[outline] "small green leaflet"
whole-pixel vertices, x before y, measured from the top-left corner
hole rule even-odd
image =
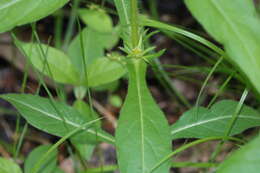
[[[71,42],[68,48],[68,54],[70,58],[73,65],[75,66],[79,73],[85,76],[84,72],[90,64],[92,64],[94,60],[104,57],[104,48],[98,38],[99,36],[99,32],[89,28],[84,28],[81,32],[76,35],[76,36]],[[85,68],[84,64],[85,65],[87,66]],[[82,38],[82,42],[81,44],[81,40]]]
[[[0,96],[1,98],[6,100],[12,104],[31,125],[39,129],[51,134],[62,137],[77,128],[90,121],[86,116],[82,116],[77,110],[65,104],[45,98],[28,94],[6,94]],[[105,141],[110,143],[114,143],[114,140],[112,136],[101,130],[94,128],[93,129],[93,125],[85,129],[76,134],[70,138],[76,141],[83,143],[89,143],[93,144],[100,141]]]
[[[224,100],[215,104],[209,109],[202,107],[194,108],[184,113],[181,117],[176,123],[172,125],[171,129],[171,133],[172,139],[183,138],[202,138],[216,136],[224,136],[225,134],[226,128],[234,113],[236,109],[238,102],[229,100]],[[253,109],[245,105],[244,104],[238,116],[238,118],[233,127],[231,131],[230,135],[238,134],[251,127],[260,126],[260,113]]]
[[[74,95],[77,101],[78,100],[83,100],[87,93],[87,88],[83,86],[78,86],[80,87],[74,87],[73,89]]]
[[[84,23],[88,25],[88,27],[101,33],[111,33],[113,29],[113,25],[112,20],[110,17],[104,10],[100,9],[78,9],[80,17]]]
[[[80,75],[79,75],[83,85],[90,87],[94,87],[115,81],[121,77],[125,74],[125,67],[119,62],[115,60],[110,59],[104,55],[105,48],[112,48],[116,44],[118,40],[118,36],[113,33],[101,33],[89,28],[84,28],[73,40],[69,46],[68,51],[71,61],[74,66],[77,70]],[[81,36],[82,38],[83,46],[84,50],[82,50],[81,41]],[[85,79],[87,75],[88,80]]]
[[[126,72],[125,67],[124,65],[120,63],[115,60],[111,60],[108,58],[101,58],[103,59],[98,59],[89,67],[88,72],[88,83],[92,85],[90,86],[98,86],[104,84],[109,83],[113,81],[117,80],[123,76]]]
[[[10,160],[0,157],[0,173],[22,173],[21,169],[20,168],[16,163],[11,160]]]
[[[169,124],[163,114],[151,95],[146,83],[145,77],[146,75],[146,63],[141,59],[134,59],[128,63],[129,81],[128,93],[122,109],[121,110],[117,128],[116,131],[116,144],[119,167],[121,173],[146,173],[158,162],[165,156],[171,152],[171,144]],[[166,162],[159,167],[154,173],[168,173],[170,164]]]
[[[258,173],[260,169],[260,152],[259,148],[260,144],[260,138],[258,135],[258,137],[236,151],[226,160],[220,165],[216,172],[217,173]]]
[[[253,0],[238,0],[234,1],[226,0],[184,0],[187,6],[193,15],[202,25],[211,36],[224,45],[226,51],[232,63],[237,65],[247,77],[260,94],[260,81],[259,83],[260,75],[260,58],[259,60],[260,52],[260,47],[259,49],[260,39],[259,31],[260,25],[260,20],[256,10],[254,4]]]
[[[56,1],[50,0],[1,0],[0,5],[0,33],[5,32],[12,29],[13,27],[25,24],[34,22],[49,15],[66,4],[69,0],[54,0]]]
[[[28,156],[25,161],[24,172],[25,173],[31,173],[31,172],[35,165],[42,156],[50,149],[51,145],[43,145],[36,148],[32,151],[31,152]],[[50,154],[46,159],[37,173],[47,173],[54,172],[55,169],[56,171],[57,163],[57,150],[54,150],[56,151],[50,153]]]

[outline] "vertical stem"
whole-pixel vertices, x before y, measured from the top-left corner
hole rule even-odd
[[[22,144],[24,140],[25,135],[28,129],[28,123],[26,123],[23,128],[22,132],[19,138],[19,141],[18,141],[14,155],[14,160],[16,160],[19,154]]]
[[[139,27],[138,26],[138,5],[137,0],[131,0],[131,37],[133,49],[134,48],[138,46],[139,35],[138,30]]]
[[[159,14],[157,10],[157,4],[158,6],[157,0],[150,0],[149,3],[149,7],[152,18],[156,20],[159,20]]]
[[[69,20],[69,21],[66,32],[64,41],[63,46],[62,45],[63,50],[67,50],[69,43],[71,40],[72,35],[73,37],[74,28],[75,20],[76,22],[77,10],[81,0],[77,0],[73,1],[73,2],[71,14]]]
[[[64,15],[62,10],[58,11],[56,16],[55,19],[55,32],[54,30],[55,34],[54,37],[55,47],[57,48],[61,48],[62,42],[62,31],[63,21]]]

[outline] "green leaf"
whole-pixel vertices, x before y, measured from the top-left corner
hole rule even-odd
[[[0,157],[0,172],[3,173],[22,173],[22,172],[19,166],[14,162],[10,160]]]
[[[112,82],[113,81],[117,80],[123,76],[126,72],[124,65],[115,60],[112,60],[108,58],[100,58],[102,59],[97,59],[97,60],[93,62],[93,64],[89,67],[87,75],[88,75],[88,85],[91,86],[97,86]]]
[[[100,9],[79,9],[79,13],[80,17],[84,23],[88,25],[88,27],[89,27],[94,30],[103,33],[111,33],[113,28],[113,25],[112,20],[110,17],[104,10]]]
[[[217,173],[255,173],[259,172],[260,168],[260,152],[259,148],[260,144],[260,138],[258,135],[258,137],[249,143],[242,147],[234,153],[220,165],[218,169],[217,168]]]
[[[57,82],[72,84],[77,85],[79,84],[78,75],[74,67],[71,63],[69,58],[66,54],[59,50],[44,44],[24,43],[21,44],[26,57],[29,58],[29,59],[35,68],[43,73]]]
[[[123,36],[124,39],[122,39],[126,42],[129,42],[130,38],[130,18],[131,14],[130,9],[130,0],[114,0],[114,2],[116,6],[120,21],[120,24],[123,31],[124,31]]]
[[[0,5],[0,33],[5,32],[12,29],[12,28],[16,26],[34,22],[49,15],[55,11],[60,8],[70,0],[60,0],[56,1],[50,0],[37,0],[39,1],[31,0],[1,0]]]
[[[93,30],[89,28],[86,28],[74,38],[70,44],[68,50],[68,54],[70,58],[72,63],[76,68],[81,75],[85,76],[84,69],[88,69],[83,65],[87,66],[93,63],[93,61],[99,58],[104,57],[104,47],[98,38],[99,38],[99,32]],[[83,45],[81,45],[81,38],[82,40]],[[81,50],[83,46],[84,50]]]
[[[96,146],[97,145],[87,144],[74,143],[74,146],[77,150],[81,156],[81,157],[87,161],[89,161],[90,160]]]
[[[222,0],[196,0],[198,1],[190,0],[185,0],[186,4],[193,15],[200,22],[210,35],[214,37],[218,41],[223,44],[228,55],[231,61],[235,63],[249,79],[253,85],[257,90],[260,94],[260,58],[259,60],[260,53],[260,49],[258,45],[260,44],[260,34],[259,36],[260,21],[255,8],[252,0],[238,0],[234,1]]]
[[[115,47],[116,44],[118,43],[119,39],[120,26],[117,26],[113,28],[111,32],[107,33],[100,33],[98,38],[97,36],[97,38],[100,42],[100,44],[104,46],[107,50],[109,50]]]
[[[80,80],[82,84],[88,87],[92,87],[102,85],[114,81],[118,79],[125,74],[125,70],[123,66],[119,63],[115,61],[109,59],[104,56],[105,47],[108,47],[110,43],[114,42],[112,37],[114,35],[104,34],[100,33],[86,27],[82,32],[82,33],[77,35],[76,37],[71,43],[68,50],[68,53],[71,59],[72,63],[78,71],[80,75]],[[80,37],[82,37],[83,44],[84,50],[81,49],[81,42]],[[88,81],[86,78],[87,75]]]
[[[74,108],[78,110],[81,114],[83,116],[84,116],[90,120],[88,121],[94,120],[99,118],[98,114],[93,110],[91,110],[90,106],[82,100],[76,100],[73,105]],[[86,159],[84,160],[89,160],[95,148],[95,145],[91,144],[80,143],[73,141],[73,144],[80,154],[82,158]],[[101,129],[101,123],[100,121],[95,124],[95,127]]]
[[[87,121],[91,121],[99,118],[99,115],[93,110],[92,110],[90,106],[82,100],[76,100],[73,105],[74,108],[78,111],[79,111],[80,115],[87,119]],[[99,121],[95,123],[95,125],[97,128],[101,128],[101,122]]]
[[[43,145],[34,149],[29,155],[26,159],[25,162],[24,172],[27,173],[31,173],[32,170],[35,165],[41,157],[42,156],[50,149],[51,145]],[[50,154],[46,159],[37,173],[49,173],[53,172],[56,168],[57,160],[57,150],[54,150],[56,151],[50,153]]]
[[[124,26],[126,26],[130,25],[130,15],[131,17],[130,8],[130,2],[131,4],[130,0],[114,0],[118,13],[120,19],[120,23]]]
[[[116,91],[119,87],[120,83],[119,80],[117,80],[103,85],[98,86],[92,89],[95,91],[101,92],[104,91],[109,91],[110,93]]]
[[[56,170],[55,168],[54,173],[63,173],[65,172],[58,167],[56,167]]]
[[[27,94],[4,94],[6,95],[1,95],[1,99],[2,98],[13,104],[16,108],[21,114],[30,124],[39,129],[51,134],[61,137],[65,135],[89,121],[86,117],[81,115],[78,111],[71,107],[65,104],[56,101],[52,101],[49,99]],[[92,127],[83,130],[72,137],[71,139],[84,143],[88,142],[89,143],[95,143],[99,141],[105,141],[111,143],[115,142],[114,141],[113,137],[106,133],[101,130],[96,129]]]
[[[171,143],[169,126],[165,117],[151,95],[145,80],[146,69],[146,65],[144,61],[139,59],[134,59],[130,62],[128,62],[129,82],[128,93],[125,102],[121,111],[117,129],[116,130],[116,141],[118,161],[121,173],[144,173],[148,171],[165,156],[171,152]],[[167,173],[169,170],[169,162],[164,163],[154,173]]]
[[[83,86],[78,86],[80,87],[74,87],[73,89],[74,93],[74,97],[75,96],[77,100],[81,100],[84,99],[85,95],[86,97],[87,92],[87,88]]]
[[[209,109],[202,107],[195,107],[188,111],[184,113],[181,117],[176,123],[172,125],[171,130],[171,134],[173,139],[182,138],[202,138],[216,136],[225,136],[226,128],[234,113],[238,104],[239,103],[234,101],[228,100],[224,100],[215,104]],[[244,104],[241,110],[238,115],[238,118],[235,123],[230,133],[232,135],[238,134],[251,127],[260,126],[260,114],[253,109],[245,105]]]

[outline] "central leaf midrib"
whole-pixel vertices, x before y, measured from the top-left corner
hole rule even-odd
[[[20,1],[22,0],[15,0],[17,1],[13,1],[6,4],[2,6],[0,6],[0,10],[2,10],[11,6],[14,5]]]
[[[124,2],[122,1],[124,0],[120,0],[120,4],[121,3],[123,9],[126,22],[127,26],[130,22],[130,21],[128,17],[127,9]]]
[[[64,121],[56,116],[53,116],[53,115],[49,113],[36,108],[37,107],[30,106],[32,105],[27,104],[15,99],[9,97],[8,99],[12,100],[23,105],[28,107],[43,114],[46,114],[47,116],[60,121]],[[102,138],[112,142],[116,142],[114,140],[97,132],[92,130],[93,129],[84,129],[88,132],[92,134],[94,134],[100,137],[102,137]],[[77,128],[81,127],[81,126],[73,122],[66,120],[65,124],[66,123],[67,123]]]
[[[192,123],[183,127],[172,130],[171,133],[173,135],[181,131],[183,131],[190,128],[205,124],[210,123],[214,121],[217,121],[230,118],[233,116],[231,115],[228,115],[224,116],[211,119],[204,120],[194,123]],[[260,120],[260,116],[259,118],[251,116],[243,115],[239,115],[239,119],[242,118],[252,119],[256,119]]]
[[[141,73],[140,75],[139,70],[140,67],[139,66],[135,66],[135,73],[136,83],[138,99],[138,105],[140,118],[141,138],[141,163],[142,161],[141,167],[142,173],[144,173],[144,160],[145,162],[144,157],[144,131],[143,122],[143,118],[144,112],[143,114],[142,99],[141,90],[140,79],[141,81],[140,77]]]

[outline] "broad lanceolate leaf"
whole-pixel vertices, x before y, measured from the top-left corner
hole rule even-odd
[[[75,69],[73,65],[71,63],[69,58],[66,54],[59,50],[44,44],[24,43],[22,45],[23,52],[24,50],[25,55],[31,62],[35,68],[43,73],[57,82],[79,85],[78,74]]]
[[[0,157],[0,172],[3,173],[22,173],[22,172],[19,166],[14,162],[10,160],[3,158]]]
[[[56,1],[50,0],[1,0],[0,5],[0,33],[7,31],[18,25],[22,25],[24,24],[33,22],[38,20],[52,13],[56,10],[60,8],[70,0],[54,0]]]
[[[117,129],[116,130],[116,141],[118,160],[121,173],[146,173],[158,162],[165,156],[171,152],[171,147],[170,130],[166,119],[156,103],[155,102],[150,93],[145,80],[146,69],[146,65],[144,61],[139,59],[135,59],[128,63],[129,77],[129,84],[128,93],[125,102],[121,111]],[[159,173],[168,173],[169,169],[169,162],[162,165],[154,172]]]
[[[29,123],[35,127],[48,133],[62,137],[75,129],[80,127],[87,122],[89,122],[88,118],[81,115],[78,111],[71,107],[60,102],[52,101],[49,99],[27,94],[7,94],[5,95],[1,95],[0,97],[6,100],[15,106],[16,108],[21,114]],[[88,142],[89,143],[95,143],[98,141],[106,141],[113,144],[114,140],[113,137],[106,133],[101,130],[95,128],[92,126],[85,129],[74,135],[71,139],[84,143]]]
[[[259,31],[260,25],[260,21],[252,0],[238,0],[234,1],[224,0],[185,0],[186,4],[192,13],[204,27],[214,38],[225,46],[225,49],[231,60],[237,64],[243,72],[249,78],[251,82],[260,94],[260,49],[258,45],[260,44],[260,36]]]
[[[237,107],[238,103],[234,101],[228,100],[218,102],[209,109],[202,107],[196,107],[184,113],[181,117],[176,123],[172,125],[171,130],[171,134],[173,139],[182,138],[202,138],[214,136],[224,136],[227,126],[233,115]],[[244,105],[241,110],[235,123],[231,131],[230,135],[234,135],[240,133],[246,129],[251,127],[260,126],[260,113],[249,107]]]
[[[259,172],[260,168],[260,152],[259,148],[260,144],[260,138],[258,135],[258,137],[246,145],[241,148],[230,156],[228,159],[223,162],[217,170],[217,173],[255,173]]]
[[[35,165],[41,158],[51,147],[51,145],[43,145],[34,149],[29,155],[25,161],[24,172],[27,173],[31,173]],[[43,163],[41,167],[37,173],[50,173],[55,171],[57,164],[57,150],[54,150],[56,151],[50,153],[50,154]]]

